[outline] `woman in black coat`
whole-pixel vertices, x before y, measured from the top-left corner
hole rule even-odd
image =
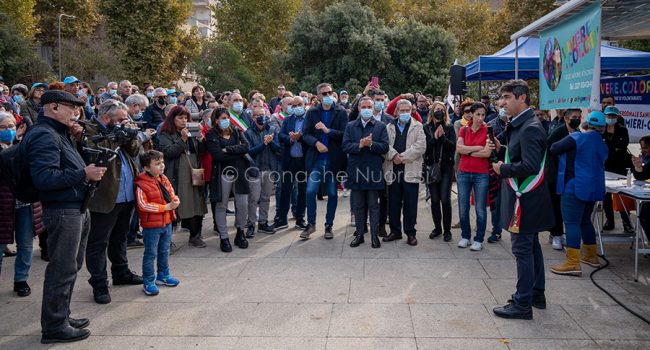
[[[234,242],[239,248],[245,249],[249,246],[243,231],[246,229],[249,187],[247,179],[255,176],[249,172],[255,169],[249,167],[248,154],[249,146],[243,134],[235,126],[230,123],[228,110],[224,108],[218,108],[213,111],[211,118],[213,127],[206,135],[207,148],[213,159],[212,177],[210,185],[210,197],[212,201],[217,203],[215,209],[216,221],[221,240],[220,247],[223,252],[231,252],[232,250],[227,229],[226,214],[228,202],[231,192],[234,192],[235,204],[235,212],[237,232]]]
[[[451,218],[452,214],[451,199],[451,191],[452,179],[454,172],[454,158],[456,146],[456,137],[453,125],[451,124],[444,104],[438,102],[434,102],[426,124],[424,126],[427,147],[424,156],[424,169],[431,169],[436,163],[440,164],[441,175],[439,181],[435,181],[429,175],[431,173],[425,170],[424,179],[428,187],[431,198],[431,210],[435,227],[429,236],[432,240],[444,233],[444,240],[447,242],[452,239],[451,232]]]

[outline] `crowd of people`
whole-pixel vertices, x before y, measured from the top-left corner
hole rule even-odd
[[[456,246],[481,252],[485,239],[489,244],[501,241],[503,229],[512,233],[512,250],[517,262],[518,282],[511,301],[493,311],[499,317],[532,319],[532,307],[545,308],[543,255],[537,234],[550,230],[549,242],[555,250],[566,249],[566,261],[550,269],[556,274],[581,275],[580,263],[598,266],[594,228],[589,219],[595,203],[603,200],[607,219],[604,230],[614,229],[614,200],[604,192],[604,170],[625,174],[629,167],[638,179],[650,179],[650,136],[641,140],[642,154],[639,158],[628,153],[629,136],[612,96],[603,96],[603,111],[592,111],[583,123],[581,109],[560,110],[552,121],[548,112],[532,109],[528,84],[518,79],[503,84],[496,99],[452,101],[420,92],[399,94],[392,99],[373,82],[355,96],[328,83],[319,84],[313,93],[304,91],[294,94],[281,85],[271,100],[255,89],[244,96],[240,90],[211,93],[198,84],[188,92],[145,84],[141,89],[125,79],[96,89],[70,75],[61,82],[5,85],[0,76],[0,148],[18,147],[39,198],[35,203],[22,203],[6,178],[0,177],[0,245],[6,257],[15,254],[14,292],[21,297],[32,292],[27,282],[32,258],[32,239],[38,235],[42,259],[48,261],[45,276],[42,315],[42,343],[82,340],[89,336],[89,320],[70,318],[69,304],[78,271],[86,264],[94,300],[99,304],[111,303],[107,266],[110,260],[112,285],[141,285],[146,295],[158,295],[160,286],[175,287],[181,282],[172,275],[167,256],[175,251],[171,233],[189,230],[188,247],[205,248],[203,222],[209,209],[212,214],[212,230],[220,239],[221,252],[247,248],[255,234],[274,234],[289,229],[290,212],[303,240],[319,236],[331,241],[339,197],[349,197],[355,236],[349,246],[363,245],[369,231],[372,248],[406,237],[406,245],[417,246],[417,215],[421,190],[425,190],[434,225],[428,238],[452,241],[452,228],[461,228]],[[127,249],[143,247],[142,276],[132,270],[127,257]],[[451,193],[455,181],[458,198],[458,221],[453,224]],[[317,222],[317,205],[327,196],[325,222]],[[633,230],[628,214],[620,211],[625,232]],[[488,208],[491,214],[491,230],[486,238]],[[477,222],[471,223],[470,208],[475,208]],[[234,229],[228,226],[227,215],[234,215]],[[650,230],[650,219],[643,217],[641,223]],[[6,247],[15,241],[17,253]]]

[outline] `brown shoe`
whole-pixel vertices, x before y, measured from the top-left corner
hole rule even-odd
[[[391,232],[388,236],[383,238],[382,240],[385,242],[390,242],[395,240],[399,240],[402,239],[402,234],[392,233]]]
[[[455,229],[457,228],[460,228],[461,227],[460,222],[458,222],[454,224],[450,227]]]
[[[189,245],[190,245],[197,248],[205,248],[206,246],[206,245],[203,240],[199,237],[197,236],[189,239]]]
[[[416,246],[417,244],[417,240],[415,236],[407,236],[407,244],[411,246]]]

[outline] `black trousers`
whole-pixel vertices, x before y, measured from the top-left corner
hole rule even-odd
[[[551,199],[554,213],[555,217],[555,225],[550,229],[551,236],[562,236],[564,233],[564,227],[561,208],[561,195],[556,194],[555,188],[555,184],[549,184],[549,188],[551,195]]]
[[[516,259],[517,273],[517,277],[516,292],[514,298],[515,304],[527,308],[532,306],[532,296],[543,295],[545,290],[544,260],[538,237],[539,233],[519,233],[515,234],[511,234],[512,246],[512,252]]]
[[[351,190],[351,197],[352,209],[355,215],[355,222],[357,235],[363,235],[365,231],[366,222],[369,216],[370,226],[370,232],[372,236],[377,237],[380,221],[380,211],[379,198],[381,190]]]
[[[614,222],[614,218],[613,203],[612,194],[608,192],[605,196],[603,203],[603,207],[605,214],[606,220],[612,223]],[[619,213],[624,224],[626,224],[630,225],[630,219],[628,213],[624,211],[623,211]]]
[[[388,217],[388,189],[387,187],[379,191],[379,225],[385,225],[387,221]]]
[[[428,185],[431,203],[431,209],[434,225],[434,231],[439,232],[450,232],[451,228],[452,211],[451,200],[451,193],[452,179],[454,172],[453,165],[441,167],[441,181],[438,183],[432,183]]]
[[[127,246],[127,234],[130,228],[130,222],[134,208],[134,202],[117,203],[112,211],[106,214],[91,212],[91,227],[86,250],[86,262],[87,268],[91,276],[89,282],[93,288],[105,287],[108,286],[107,273],[107,256],[111,263],[111,272],[113,279],[122,277],[129,273],[128,263],[126,250]]]
[[[184,219],[181,220],[181,227],[186,228],[190,231],[190,238],[196,237],[201,235],[202,229],[203,216],[202,215],[198,215],[193,217]]]
[[[291,197],[294,185],[298,187],[298,196],[295,211],[295,215],[298,222],[303,221],[306,209],[306,194],[307,178],[305,170],[304,158],[291,158],[287,167],[282,171],[280,180],[281,182],[280,208],[276,210],[277,214],[276,216],[280,223],[287,223],[287,218],[291,203]]]
[[[396,173],[395,181],[389,187],[389,196],[390,200],[389,205],[390,233],[402,235],[402,213],[403,215],[403,232],[408,236],[416,236],[415,224],[416,225],[419,183],[407,183],[404,178],[405,172],[401,171]]]

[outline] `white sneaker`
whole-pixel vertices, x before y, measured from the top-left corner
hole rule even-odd
[[[469,240],[464,238],[462,238],[458,243],[458,247],[462,248],[466,248],[468,246],[469,242]]]
[[[561,250],[563,249],[563,245],[561,239],[562,238],[558,236],[554,236],[552,240],[552,248],[556,250]]]
[[[343,189],[342,194],[343,197],[349,197],[351,191],[348,189]]]
[[[478,242],[474,241],[470,248],[471,251],[478,251],[482,250],[482,243],[480,242]]]

